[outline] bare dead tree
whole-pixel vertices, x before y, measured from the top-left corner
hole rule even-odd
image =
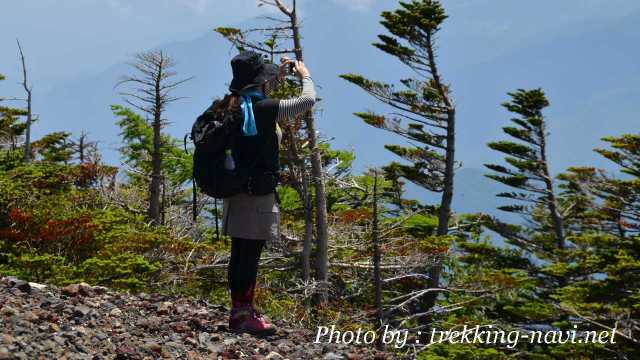
[[[93,157],[98,153],[98,142],[89,140],[88,135],[84,130],[78,138],[72,142],[72,146],[77,154],[78,161],[82,164],[86,162],[94,161]]]
[[[121,93],[126,103],[150,116],[152,122],[153,134],[152,168],[150,186],[149,204],[147,214],[152,224],[157,225],[161,224],[161,216],[160,212],[161,200],[162,171],[161,130],[166,125],[166,121],[163,117],[164,112],[169,104],[183,98],[172,95],[172,91],[192,78],[177,80],[171,80],[178,74],[173,70],[175,62],[162,51],[141,52],[135,56],[135,61],[130,64],[137,74],[130,76],[125,76],[117,83],[116,87],[126,84],[133,85],[129,90]]]
[[[28,79],[28,73],[26,65],[26,61],[24,53],[19,40],[17,39],[17,44],[21,61],[22,67],[23,78],[22,85],[26,94],[26,125],[25,134],[24,157],[24,161],[28,164],[31,160],[31,126],[33,121],[32,106],[32,91],[33,87],[29,84]]]

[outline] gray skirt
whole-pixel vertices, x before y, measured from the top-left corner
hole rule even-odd
[[[267,247],[271,248],[273,244],[280,240],[280,218],[279,207],[274,194],[270,194],[257,196],[246,194],[239,194],[234,196],[224,199],[223,216],[223,233],[228,236],[256,240],[266,240]]]

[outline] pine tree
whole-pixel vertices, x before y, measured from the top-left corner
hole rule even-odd
[[[73,144],[70,139],[71,133],[67,132],[54,132],[44,136],[36,141],[33,142],[33,149],[35,153],[39,155],[42,161],[46,162],[67,164],[71,161],[73,154]]]
[[[131,185],[145,192],[150,186],[149,175],[153,172],[154,138],[154,128],[143,117],[130,109],[119,105],[112,105],[112,112],[118,119],[117,124],[121,130],[120,134],[123,140],[123,144],[119,149],[124,163],[129,168],[127,172]],[[192,170],[192,160],[191,155],[186,153],[181,147],[178,140],[167,134],[161,133],[160,138],[161,145],[159,152],[162,159],[160,175],[164,185],[160,203],[159,202],[161,216],[171,204],[180,200],[182,195],[181,186],[191,178]]]
[[[126,103],[148,115],[151,119],[151,123],[153,134],[152,138],[153,150],[151,155],[152,169],[150,175],[148,217],[154,225],[161,225],[161,209],[162,167],[163,159],[161,150],[162,146],[161,132],[167,121],[163,116],[168,105],[180,99],[171,94],[178,87],[192,78],[173,81],[173,79],[177,74],[173,69],[176,63],[162,51],[151,51],[137,54],[134,62],[130,64],[136,72],[134,76],[126,76],[116,85],[130,84],[133,88],[120,94],[124,96]]]
[[[596,150],[620,165],[632,179],[618,180],[605,176],[605,172],[594,168],[572,168],[557,177],[558,184],[556,192],[546,156],[547,127],[543,111],[549,104],[542,90],[510,92],[512,100],[503,106],[518,116],[510,120],[516,125],[503,128],[515,141],[490,142],[489,147],[505,154],[508,166],[486,165],[496,173],[488,176],[517,190],[498,195],[520,203],[501,207],[502,210],[522,215],[525,222],[520,225],[507,224],[497,219],[480,216],[474,218],[499,234],[509,246],[499,246],[489,241],[481,240],[479,233],[471,234],[458,244],[462,254],[453,286],[473,289],[473,293],[446,294],[449,303],[473,303],[448,321],[461,317],[480,323],[490,323],[505,329],[526,331],[539,329],[567,331],[577,329],[580,340],[585,331],[615,331],[615,343],[600,344],[586,343],[545,344],[535,345],[523,343],[513,350],[501,349],[501,356],[516,353],[523,358],[556,359],[579,358],[616,359],[637,357],[639,313],[636,304],[640,296],[640,240],[634,230],[634,215],[638,210],[637,166],[640,153],[638,137],[628,136],[605,139],[613,144],[614,150]],[[453,358],[454,349],[432,348],[428,354],[442,356],[446,352]],[[563,241],[558,241],[555,215],[559,215]],[[472,349],[477,357],[484,349]]]
[[[515,139],[515,141],[506,141],[490,142],[489,147],[506,155],[505,160],[511,167],[487,163],[486,167],[496,172],[486,176],[518,191],[501,193],[496,196],[518,201],[520,203],[500,207],[501,210],[525,215],[532,219],[535,227],[528,230],[543,233],[549,233],[556,247],[561,250],[565,248],[565,225],[560,212],[547,157],[547,132],[545,119],[542,112],[549,104],[542,89],[530,90],[521,89],[510,94],[512,101],[502,104],[506,109],[520,117],[510,119],[515,126],[508,126],[503,128],[504,132]],[[554,244],[540,243],[539,239],[528,238],[522,234],[518,236],[510,232],[510,228],[496,222],[493,229],[530,249],[547,249]]]
[[[435,51],[436,45],[435,38],[447,16],[439,1],[429,0],[415,0],[408,2],[401,1],[397,10],[383,12],[381,23],[390,34],[379,35],[379,42],[373,45],[386,53],[395,57],[417,74],[416,78],[400,79],[401,88],[382,82],[370,80],[360,75],[346,74],[341,77],[361,88],[378,100],[392,108],[394,112],[387,116],[368,112],[360,112],[355,114],[367,124],[399,135],[416,145],[409,147],[397,145],[385,145],[386,149],[408,162],[410,165],[394,162],[386,168],[387,174],[396,174],[427,190],[442,193],[438,215],[437,235],[448,235],[453,191],[455,164],[455,133],[456,111],[450,92],[449,86],[445,84],[438,68]],[[436,265],[430,271],[430,288],[440,287],[440,266]],[[430,308],[435,303],[436,295],[429,293],[426,306]]]
[[[581,230],[580,234],[570,238],[577,250],[572,260],[574,271],[582,274],[580,281],[573,282],[558,292],[558,298],[561,302],[563,310],[580,319],[596,326],[598,330],[617,330],[617,344],[614,348],[617,353],[632,358],[640,356],[640,311],[637,306],[640,296],[640,134],[627,134],[623,136],[602,138],[611,145],[609,149],[595,149],[599,153],[619,166],[622,177],[615,178],[603,171],[592,168],[573,168],[561,177],[565,190],[563,197],[572,207],[580,209],[581,216],[576,217],[574,227]]]

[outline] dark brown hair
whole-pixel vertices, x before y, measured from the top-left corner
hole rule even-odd
[[[235,94],[227,94],[214,108],[215,113],[221,113],[229,111],[232,112],[239,110],[240,106],[240,97]]]

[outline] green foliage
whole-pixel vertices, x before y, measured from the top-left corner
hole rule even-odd
[[[73,144],[70,140],[71,133],[67,132],[54,132],[43,137],[33,143],[33,147],[42,158],[42,161],[54,163],[68,163],[71,159],[73,152]]]
[[[137,291],[141,290],[147,285],[145,279],[151,274],[158,270],[160,266],[158,263],[153,264],[146,260],[143,256],[125,253],[104,259],[92,258],[85,261],[80,265],[80,270],[83,275],[83,279],[89,283],[112,287],[118,289]]]
[[[123,145],[120,149],[124,162],[138,172],[129,172],[132,179],[138,183],[146,183],[148,176],[139,174],[151,174],[152,165],[151,161],[153,150],[153,130],[150,124],[141,116],[128,108],[117,105],[112,105],[113,114],[120,119],[116,122],[122,131]],[[191,155],[186,153],[180,145],[178,140],[166,134],[161,135],[162,172],[172,184],[178,185],[182,184],[191,178],[193,162]]]
[[[69,165],[48,161],[37,161],[28,165],[23,164],[9,171],[0,172],[0,273],[16,275],[26,280],[61,285],[82,281],[92,284],[106,285],[120,290],[137,291],[150,287],[150,277],[157,277],[161,269],[157,261],[150,258],[150,254],[172,243],[166,230],[147,226],[142,215],[129,212],[106,203],[96,188],[78,186],[78,176],[85,176],[80,170],[85,165]]]
[[[408,140],[413,146],[409,148],[396,145],[386,145],[387,149],[409,163],[409,165],[395,163],[391,164],[394,173],[430,191],[440,192],[444,189],[447,177],[454,176],[444,171],[447,167],[447,156],[453,156],[452,148],[447,145],[447,129],[453,126],[453,110],[448,99],[448,89],[440,83],[440,77],[437,73],[434,51],[435,43],[434,37],[447,17],[439,1],[415,0],[408,2],[401,1],[399,9],[383,12],[381,23],[390,34],[379,35],[379,42],[373,45],[386,53],[397,58],[421,76],[413,79],[400,79],[401,88],[382,82],[368,79],[359,74],[344,74],[340,77],[357,86],[397,111],[387,116],[369,112],[358,112],[354,114],[371,126],[394,133]]]

